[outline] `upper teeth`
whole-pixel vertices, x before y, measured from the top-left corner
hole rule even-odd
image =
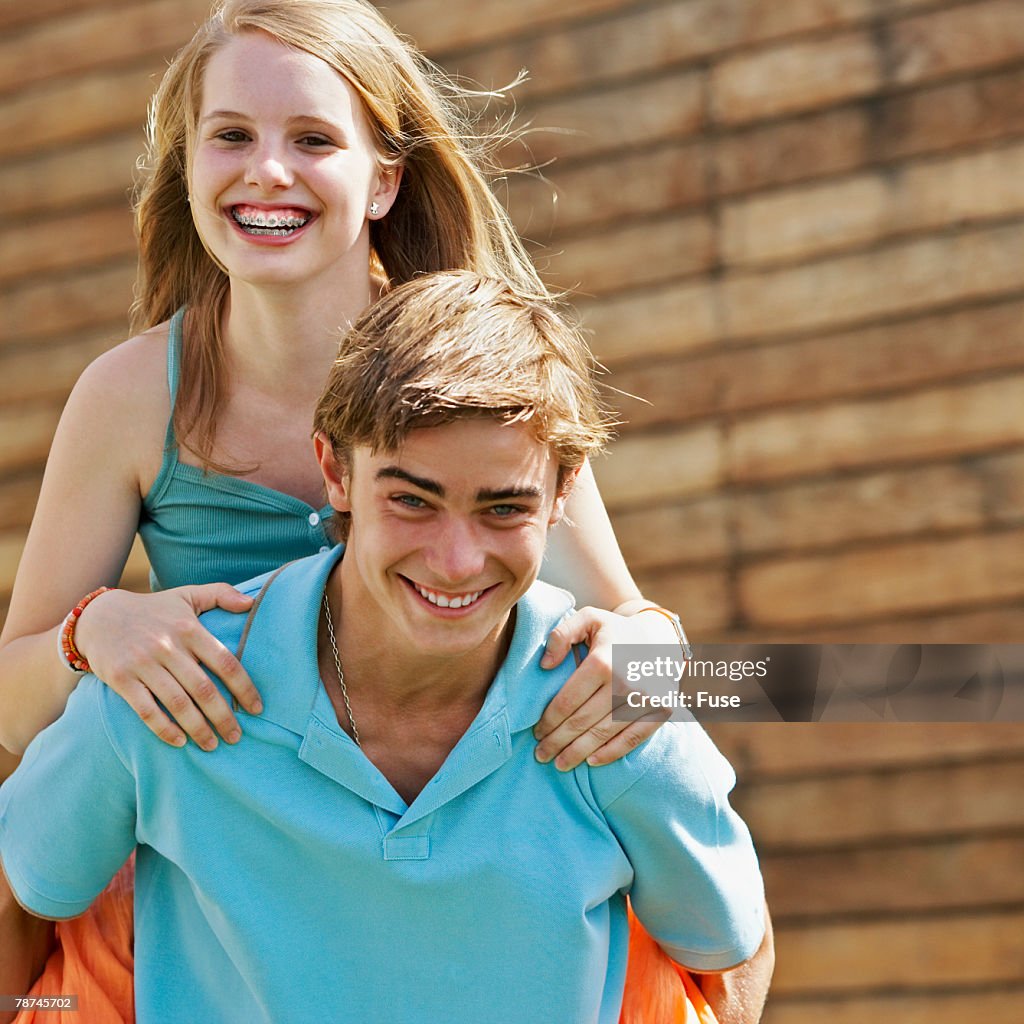
[[[267,228],[295,228],[301,226],[308,220],[308,216],[297,216],[290,214],[279,214],[260,211],[253,213],[245,213],[235,210],[233,214],[235,220],[243,226]]]
[[[440,607],[451,608],[455,609],[468,606],[477,600],[480,596],[482,591],[450,597],[427,589],[414,583],[416,589],[418,593],[432,603]]]

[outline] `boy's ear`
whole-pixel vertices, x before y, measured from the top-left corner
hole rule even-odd
[[[314,444],[316,456],[322,472],[329,504],[338,512],[351,512],[349,497],[350,475],[346,461],[338,457],[326,435],[321,430],[314,433]]]
[[[573,489],[581,467],[575,469],[560,471],[561,478],[549,522],[549,526],[553,526],[563,518],[567,501]]]

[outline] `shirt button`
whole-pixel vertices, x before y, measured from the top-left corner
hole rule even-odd
[[[313,512],[309,514],[308,519],[309,524],[314,527],[320,524],[320,516],[317,512]]]
[[[319,547],[319,552],[322,553],[327,553],[330,549],[327,545]]]

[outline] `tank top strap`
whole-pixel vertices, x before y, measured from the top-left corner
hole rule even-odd
[[[165,459],[169,453],[176,452],[177,442],[174,427],[174,416],[180,377],[180,370],[182,355],[182,340],[185,309],[181,307],[172,317],[169,324],[167,351],[167,380],[170,403],[170,412],[165,434]]]
[[[166,429],[161,464],[156,477],[149,491],[143,500],[143,505],[147,512],[152,512],[167,490],[178,468],[178,445],[174,428],[174,413],[180,375],[182,328],[184,307],[175,313],[169,324],[166,361],[167,365],[167,379],[170,402],[170,409]]]

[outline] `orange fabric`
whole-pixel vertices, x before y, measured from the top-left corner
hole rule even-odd
[[[133,912],[134,860],[133,856],[84,915],[56,925],[57,947],[48,960],[42,974],[30,992],[30,996],[78,995],[78,1011],[22,1010],[15,1019],[15,1024],[131,1024],[134,1020],[133,957]]]
[[[689,972],[674,963],[661,949],[629,910],[630,938],[626,982],[620,1024],[717,1024],[716,1018]]]

